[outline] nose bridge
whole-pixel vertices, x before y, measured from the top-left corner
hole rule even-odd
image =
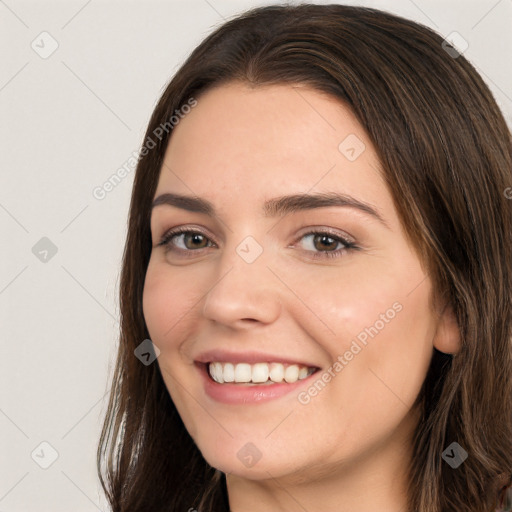
[[[228,242],[219,261],[220,268],[219,278],[206,294],[203,310],[204,317],[224,323],[230,323],[249,319],[267,323],[274,321],[278,317],[281,307],[279,283],[267,267],[270,253],[255,237],[248,235],[239,243]]]

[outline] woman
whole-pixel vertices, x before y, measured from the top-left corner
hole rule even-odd
[[[512,379],[511,375],[512,203],[507,192],[512,184],[511,134],[487,86],[469,63],[430,29],[393,15],[362,7],[305,5],[260,7],[225,23],[199,45],[169,83],[150,120],[135,177],[121,280],[121,339],[109,406],[98,452],[98,470],[114,512],[299,510],[481,512],[505,508],[505,491],[512,483]]]

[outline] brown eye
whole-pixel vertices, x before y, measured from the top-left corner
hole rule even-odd
[[[332,234],[331,232],[325,231],[315,231],[304,234],[300,237],[299,241],[303,241],[301,244],[306,253],[310,253],[310,255],[313,259],[326,258],[333,258],[340,257],[342,254],[351,250],[356,250],[357,248],[356,244],[352,241],[348,240],[341,236]]]
[[[184,244],[187,249],[199,249],[207,247],[207,239],[204,235],[193,232],[188,233],[182,233],[183,239]],[[206,246],[205,244],[206,241]]]
[[[200,232],[199,231],[182,229],[183,230],[171,230],[165,234],[157,245],[160,246],[164,246],[166,251],[171,252],[191,252],[209,247],[213,245],[207,236]]]
[[[322,251],[326,250],[330,251],[330,249],[335,250],[339,242],[335,239],[331,237],[324,234],[318,234],[313,236],[313,245],[317,250]]]

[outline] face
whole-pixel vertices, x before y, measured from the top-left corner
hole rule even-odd
[[[254,479],[291,475],[312,476],[355,467],[356,463],[405,454],[416,417],[411,409],[425,378],[439,326],[430,304],[432,288],[413,247],[407,241],[370,140],[351,112],[336,100],[306,87],[285,85],[251,88],[237,82],[207,91],[173,131],[160,174],[151,221],[153,247],[145,282],[142,308],[151,338],[160,351],[157,361],[171,397],[187,429],[209,464],[227,473]],[[176,195],[195,196],[208,204],[176,199]],[[282,198],[300,195],[309,197],[287,201]]]

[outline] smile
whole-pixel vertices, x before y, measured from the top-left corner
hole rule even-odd
[[[252,364],[243,362],[235,364],[228,362],[212,362],[208,364],[208,373],[215,382],[220,384],[229,383],[233,383],[253,385],[270,385],[285,382],[290,384],[306,378],[315,372],[316,368],[302,365],[292,364],[286,364],[275,362],[269,363],[263,362]]]

